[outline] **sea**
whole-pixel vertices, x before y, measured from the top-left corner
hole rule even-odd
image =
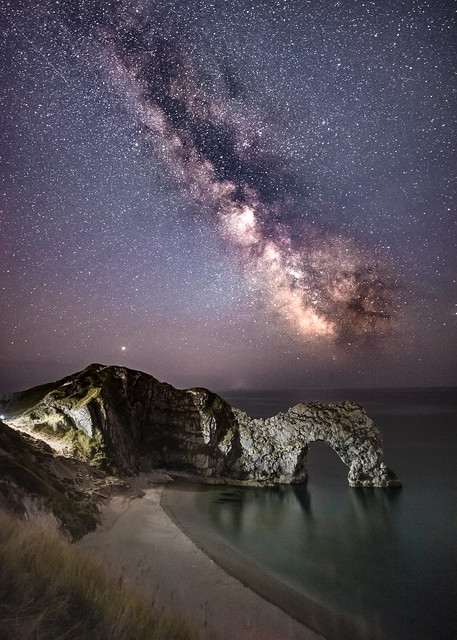
[[[228,402],[255,417],[268,417],[304,401],[336,402],[350,400],[360,403],[382,431],[386,464],[396,472],[403,484],[403,488],[350,488],[347,483],[347,469],[333,450],[325,443],[317,442],[310,445],[308,464],[309,478],[306,484],[265,488],[222,486],[174,485],[165,493],[164,506],[177,523],[204,551],[247,585],[329,640],[456,640],[457,631],[457,388],[419,388],[415,389],[375,389],[233,392],[223,394]]]

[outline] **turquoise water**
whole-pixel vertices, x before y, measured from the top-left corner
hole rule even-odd
[[[310,479],[306,485],[269,488],[209,487],[187,490],[176,515],[180,524],[217,558],[220,544],[242,560],[260,566],[270,578],[290,589],[294,597],[283,597],[279,604],[301,620],[306,619],[305,601],[311,600],[351,621],[354,626],[349,629],[325,615],[311,624],[328,639],[355,638],[383,640],[457,639],[457,476],[455,463],[457,455],[457,413],[455,389],[421,390],[346,392],[345,397],[359,401],[376,420],[384,434],[386,463],[397,472],[404,484],[403,489],[353,489],[346,485],[347,470],[333,451],[321,442],[310,446],[309,467]],[[229,398],[232,404],[258,415],[262,412],[261,399],[244,394],[242,398]],[[285,408],[279,403],[293,403],[288,395],[278,396],[277,411]],[[246,578],[257,583],[252,586],[262,592],[262,577]],[[311,399],[340,400],[339,396],[318,397],[317,391]],[[272,395],[268,394],[267,413],[272,414]],[[275,590],[269,590],[267,597],[274,599]]]

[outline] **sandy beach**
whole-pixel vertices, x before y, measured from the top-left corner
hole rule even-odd
[[[120,572],[153,597],[158,605],[170,611],[177,612],[190,621],[200,633],[202,638],[226,640],[321,640],[322,636],[307,628],[247,587],[224,570],[195,545],[170,518],[161,506],[160,502],[168,477],[158,474],[143,474],[131,485],[129,494],[113,497],[104,508],[101,526],[77,543],[80,548],[94,554],[116,572]]]

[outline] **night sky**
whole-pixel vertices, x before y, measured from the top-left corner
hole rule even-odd
[[[456,118],[457,112],[455,3],[450,0],[315,0],[202,0],[196,1],[0,0],[1,270],[1,392],[14,391],[62,377],[95,362],[124,365],[147,372],[178,387],[206,386],[214,390],[306,388],[437,386],[456,384]]]

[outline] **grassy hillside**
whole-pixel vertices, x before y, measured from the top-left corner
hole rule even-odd
[[[8,416],[9,419],[13,419],[20,416],[43,399],[45,395],[50,392],[59,385],[63,381],[57,381],[59,382],[48,383],[20,392],[13,394],[9,394],[1,399],[0,404],[1,411]]]
[[[56,534],[51,534],[38,524],[20,519],[0,509],[0,637],[10,640],[44,639],[49,640],[141,640],[195,640],[196,636],[187,625],[156,611],[151,600],[120,579],[108,573],[106,569]]]
[[[76,539],[95,528],[98,520],[98,497],[89,491],[83,491],[71,478],[76,475],[85,476],[95,486],[97,479],[97,470],[92,470],[90,466],[81,462],[57,456],[47,444],[22,433],[16,431],[0,421],[0,505],[4,505],[7,510],[24,515],[32,505],[41,510],[52,512],[57,519],[62,530],[72,539]],[[99,485],[103,483],[103,475],[99,473]]]
[[[79,379],[83,385],[90,387],[93,376],[102,381],[109,373],[103,373],[104,365],[93,363],[84,370],[75,374],[66,377],[54,382],[47,383],[37,386],[15,393],[6,394],[5,396],[0,396],[0,413],[4,414],[7,418],[12,420],[20,417],[25,413],[29,411],[36,405],[42,401],[44,397],[52,392],[59,393],[60,388],[75,379]],[[64,392],[61,396],[65,396]]]

